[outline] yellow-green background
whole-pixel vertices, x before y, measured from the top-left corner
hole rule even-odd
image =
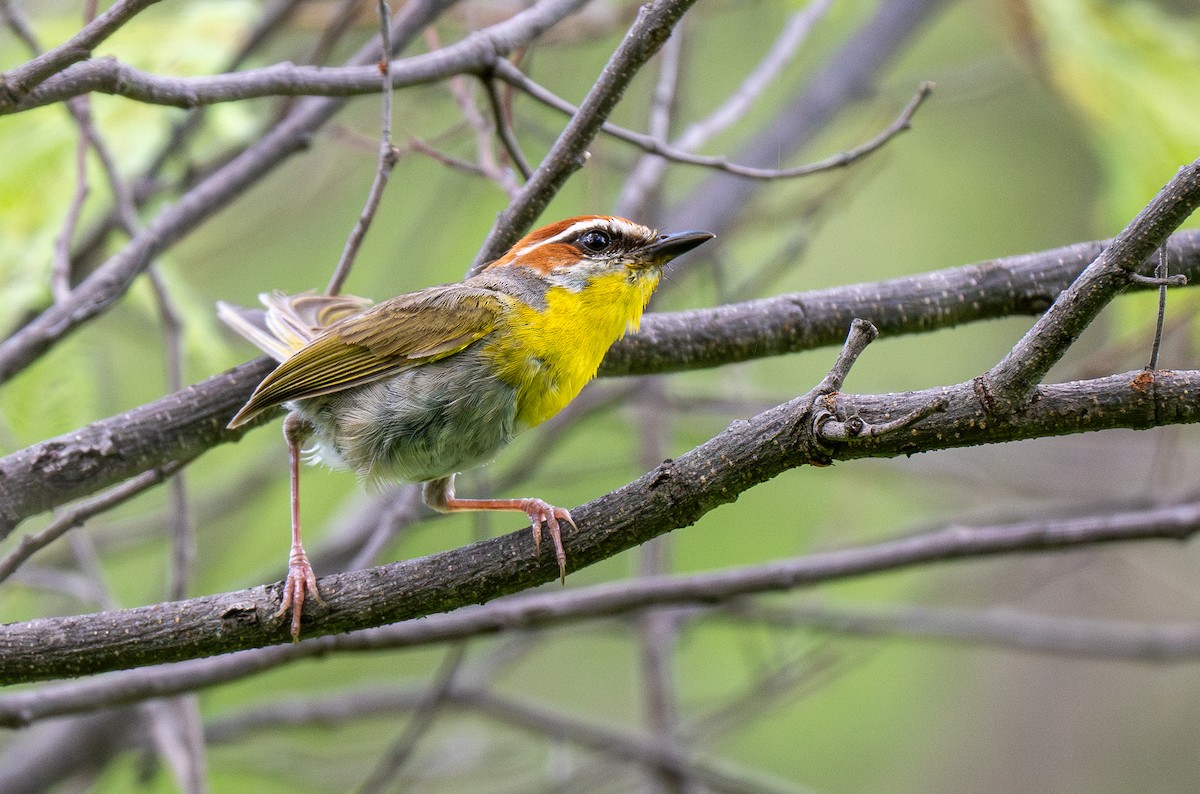
[[[877,96],[847,112],[804,154],[811,160],[855,145],[889,122],[922,79],[939,84],[911,130],[848,172],[766,187],[720,248],[725,284],[740,284],[783,242],[780,233],[824,191],[835,189],[801,261],[773,282],[772,293],[898,276],[1114,235],[1181,165],[1200,156],[1200,20],[1190,3],[963,0],[936,17],[884,74]],[[1043,657],[1004,649],[773,630],[713,619],[684,629],[674,661],[680,706],[686,719],[722,704],[773,665],[794,656],[813,676],[735,730],[704,744],[704,754],[822,791],[1185,791],[1199,778],[1196,668]],[[956,520],[992,520],[1150,501],[1190,491],[1194,433],[1172,429],[1139,434],[1120,432],[788,472],[671,536],[674,571],[702,571],[871,542]],[[358,98],[302,152],[172,250],[159,264],[187,321],[185,379],[196,381],[246,359],[253,351],[216,326],[211,307],[217,299],[250,304],[259,291],[321,288],[356,217],[375,168],[378,99]],[[1117,619],[1188,620],[1200,610],[1195,551],[1188,546],[1157,544],[952,564],[852,581],[798,596],[838,605],[927,604]],[[166,391],[156,313],[146,283],[0,390],[0,446],[10,451],[157,398]],[[460,277],[507,197],[495,186],[409,155],[398,166],[346,290],[376,298]],[[229,590],[279,578],[286,548],[285,455],[276,427],[205,454],[188,472],[200,554],[190,595]],[[73,187],[74,131],[60,106],[0,119],[0,319],[7,325],[44,300],[51,246]],[[500,691],[605,724],[639,726],[642,709],[635,631],[622,622],[554,632],[496,684]],[[393,714],[347,726],[270,731],[208,750],[213,791],[335,791],[359,781],[407,719]],[[404,779],[422,791],[541,791],[564,750],[492,721],[454,711],[439,720]],[[165,2],[140,15],[100,50],[157,73],[202,74],[218,70],[261,6],[246,2]],[[687,19],[681,112],[690,121],[716,106],[763,53],[793,4],[700,2]],[[854,370],[848,390],[893,391],[959,382],[987,368],[1020,336],[1030,320],[1015,318],[875,343]],[[202,694],[203,715],[214,720],[266,702],[364,689],[419,686],[439,664],[440,650],[419,650],[310,661]],[[830,349],[668,378],[669,395],[739,399],[746,408],[681,413],[669,423],[670,456],[701,442],[735,419],[809,389],[834,360]],[[617,409],[581,423],[524,489],[563,506],[582,503],[639,475],[636,412]],[[121,606],[162,600],[169,566],[160,490],[86,527],[103,553],[105,580]],[[1085,337],[1054,377],[1079,377],[1136,368],[1149,353],[1152,299],[1124,297]],[[876,6],[840,0],[778,86],[708,152],[731,152]],[[126,174],[135,172],[181,112],[97,95],[93,109]],[[609,211],[635,153],[626,145],[603,140],[542,218]],[[616,42],[610,37],[539,47],[527,65],[534,77],[571,101],[581,99]],[[310,548],[368,497],[349,474],[305,471],[305,516]],[[395,136],[433,139],[458,120],[445,86],[433,85],[396,94]],[[472,517],[459,515],[412,529],[380,561],[419,555],[469,542],[482,530]],[[659,309],[714,305],[723,296],[701,251],[675,271]],[[215,108],[198,150],[212,154],[252,133],[273,105],[256,101]],[[7,621],[95,608],[12,581],[0,591],[0,617]],[[562,124],[560,116],[517,98],[518,132],[531,158],[541,154]],[[28,4],[25,9],[48,45],[78,29],[75,4]],[[129,753],[105,772],[97,791],[129,791],[145,768]],[[616,112],[618,122],[642,129],[652,73],[645,73]],[[629,574],[633,553],[571,575],[570,588]],[[294,57],[314,36],[301,20],[258,63]],[[438,782],[424,776],[477,742],[486,760]],[[1172,338],[1166,368],[1194,368],[1187,325]],[[7,31],[0,31],[0,68],[21,63],[26,55]],[[666,195],[683,200],[698,176],[676,165]],[[498,472],[539,444],[532,432],[493,464]],[[472,157],[470,133],[443,144],[457,156]],[[145,788],[172,791],[171,776],[160,766]],[[69,567],[70,555],[52,548],[35,562]],[[599,779],[598,790],[624,791],[634,777]],[[1184,318],[1195,299],[1179,290],[1171,305]],[[487,532],[515,530],[514,521],[492,520]],[[450,22],[439,29],[447,42],[462,32]],[[470,494],[478,479],[467,474],[459,490]]]

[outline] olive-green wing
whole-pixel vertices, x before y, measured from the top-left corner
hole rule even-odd
[[[504,296],[493,291],[456,284],[425,289],[393,298],[357,315],[340,320],[284,361],[261,382],[251,398],[230,423],[230,427],[240,426],[262,411],[285,402],[328,394],[385,377],[400,370],[455,354],[492,331],[505,306]]]

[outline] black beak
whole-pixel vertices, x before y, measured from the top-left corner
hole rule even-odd
[[[663,264],[715,237],[713,233],[702,231],[687,231],[670,234],[663,234],[653,243],[644,250],[650,260]]]

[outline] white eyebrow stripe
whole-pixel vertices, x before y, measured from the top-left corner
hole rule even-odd
[[[590,220],[576,222],[561,232],[551,237],[524,247],[517,252],[516,256],[518,258],[534,248],[559,242],[577,232],[587,228],[607,227],[609,225],[607,219],[588,219]]]
[[[513,254],[514,258],[519,258],[535,248],[559,242],[585,229],[602,229],[612,232],[617,236],[638,237],[643,227],[620,218],[612,217],[602,217],[577,222],[573,224],[554,236],[523,247]]]

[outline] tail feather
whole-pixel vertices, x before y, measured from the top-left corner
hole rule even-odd
[[[292,295],[275,292],[258,296],[266,309],[251,309],[218,301],[217,306],[218,317],[232,329],[264,352],[281,362],[309,343],[326,328],[340,320],[360,313],[372,305],[369,300],[352,296],[330,296],[307,293]]]

